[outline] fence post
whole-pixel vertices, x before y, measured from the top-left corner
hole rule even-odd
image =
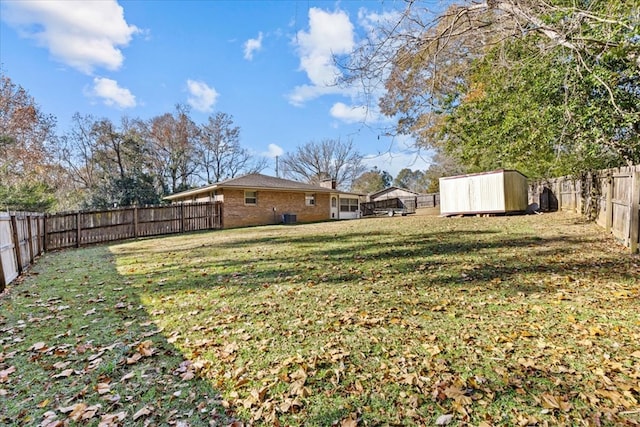
[[[44,241],[45,237],[44,232],[45,216],[41,214],[38,218],[37,224],[38,242],[38,255],[41,255],[44,251]]]
[[[2,240],[0,239],[0,293],[3,292],[6,286],[6,277],[4,271],[2,256],[3,251],[4,253],[4,249],[1,245],[2,245]]]
[[[34,260],[35,256],[34,257],[33,239],[32,226],[31,221],[32,223],[32,216],[27,214],[26,219],[27,223],[28,241],[28,245],[30,253],[29,260],[30,258],[30,264],[32,264]]]
[[[3,292],[6,286],[6,281],[5,277],[3,264],[1,254],[0,252],[0,293]]]
[[[180,233],[184,233],[185,228],[184,209],[184,203],[181,203],[180,206],[180,220],[181,218],[180,225]]]
[[[630,250],[632,254],[638,252],[640,220],[640,168],[636,168],[632,172],[632,195],[630,207]]]
[[[82,233],[81,226],[81,213],[77,211],[76,216],[76,247],[79,248],[81,243],[81,231]]]
[[[12,232],[14,243],[14,248],[18,269],[18,275],[22,274],[23,270],[22,263],[21,251],[19,237],[18,233],[16,216],[15,214],[11,215],[11,220]]]
[[[48,230],[47,221],[49,217],[49,214],[45,214],[43,218],[43,250],[45,253],[48,249]]]
[[[133,210],[133,225],[134,231],[133,229],[134,238],[137,238],[138,236],[138,208],[136,205]]]
[[[613,222],[613,188],[614,182],[613,175],[608,171],[607,178],[607,189],[605,210],[606,214],[606,219],[605,228],[606,232],[610,233],[612,228]]]

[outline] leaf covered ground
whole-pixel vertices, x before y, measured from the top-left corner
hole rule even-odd
[[[262,227],[158,238],[46,254],[23,280],[11,286],[0,298],[0,425],[64,425],[316,425],[320,426],[393,425],[640,425],[640,258],[630,255],[598,227],[567,213],[527,216],[448,218],[424,215],[302,225]]]

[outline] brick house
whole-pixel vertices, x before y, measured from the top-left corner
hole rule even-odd
[[[284,222],[312,222],[333,219],[354,219],[360,217],[360,195],[336,190],[334,181],[326,181],[318,186],[261,174],[249,174],[202,187],[166,196],[164,199],[175,203],[188,203],[218,201],[223,203],[222,223],[224,228],[277,224]]]

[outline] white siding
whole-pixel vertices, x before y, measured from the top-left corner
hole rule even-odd
[[[503,213],[527,210],[527,179],[517,171],[500,171],[466,175],[452,177],[440,178],[440,211],[442,215],[477,213]]]

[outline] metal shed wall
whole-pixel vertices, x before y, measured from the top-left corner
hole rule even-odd
[[[499,170],[490,172],[440,178],[440,212],[444,215],[484,213],[501,213],[525,211],[527,207],[528,193],[527,177],[516,171],[506,170]]]

